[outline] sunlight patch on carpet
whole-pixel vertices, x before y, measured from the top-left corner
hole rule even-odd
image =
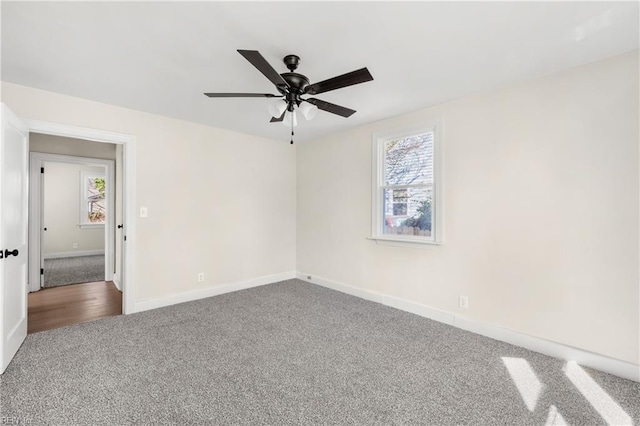
[[[629,425],[633,424],[631,417],[575,362],[569,360],[563,369],[565,374],[573,384],[609,425]]]
[[[548,416],[544,426],[568,426],[568,424],[562,416],[555,405],[551,405],[549,409]]]
[[[502,357],[502,360],[523,400],[528,409],[532,412],[534,411],[542,388],[542,384],[529,364],[526,359],[518,358],[514,358]]]

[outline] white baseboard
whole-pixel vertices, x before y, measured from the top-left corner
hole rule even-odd
[[[392,307],[478,334],[568,361],[575,361],[581,365],[592,368],[640,383],[640,366],[638,365],[581,349],[514,331],[492,324],[482,322],[427,306],[374,291],[358,288],[345,284],[318,277],[314,275],[298,272],[297,278],[305,281],[368,300]]]
[[[44,259],[66,258],[69,257],[87,256],[98,255],[104,255],[106,250],[102,249],[103,250],[87,250],[79,251],[61,252],[45,254]]]
[[[121,280],[119,276],[120,275],[114,274],[112,280],[114,283],[117,289],[122,292]]]
[[[139,312],[191,301],[210,297],[241,290],[296,278],[296,271],[289,271],[283,273],[264,276],[236,283],[219,285],[209,287],[175,294],[161,298],[137,302],[134,304],[134,312]]]

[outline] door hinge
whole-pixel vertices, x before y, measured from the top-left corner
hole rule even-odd
[[[44,270],[42,267],[40,270],[40,274],[43,275],[44,274]]]
[[[41,167],[41,173],[43,174],[45,169],[43,168],[45,167]]]

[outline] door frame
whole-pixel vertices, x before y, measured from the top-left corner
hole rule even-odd
[[[105,274],[104,272],[104,281],[113,281],[113,268],[115,252],[115,173],[114,160],[110,160],[35,152],[31,152],[29,166],[30,184],[29,207],[29,284],[30,291],[39,291],[43,285],[41,270],[44,260],[43,248],[44,228],[43,205],[44,195],[44,188],[42,184],[42,173],[37,171],[44,167],[45,162],[103,167],[105,169],[107,212],[107,219],[104,225]]]
[[[123,293],[123,314],[130,314],[135,312],[135,273],[136,221],[135,209],[136,191],[136,136],[106,131],[37,120],[23,119],[29,128],[29,132],[65,137],[103,143],[119,144],[123,146],[123,192],[122,196],[123,208],[124,242],[123,246],[121,288]]]

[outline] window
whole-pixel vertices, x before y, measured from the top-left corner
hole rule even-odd
[[[106,180],[104,174],[83,171],[81,174],[80,221],[80,225],[85,227],[92,226],[104,226],[106,219]]]
[[[373,179],[372,238],[378,240],[404,241],[414,243],[424,243],[439,244],[443,242],[442,222],[441,135],[441,122],[431,126],[405,131],[373,135]]]

